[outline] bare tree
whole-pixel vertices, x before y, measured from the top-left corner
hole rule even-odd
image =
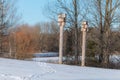
[[[19,21],[20,19],[20,18],[17,14],[17,10],[15,5],[16,3],[16,1],[14,0],[0,0],[0,35],[1,35],[0,39],[1,37],[0,42],[0,46],[1,44],[0,49],[0,53],[9,53],[10,51],[10,43],[11,39],[10,41],[11,37],[10,39],[11,33],[14,33],[10,31],[13,31],[11,30],[12,28],[10,27],[15,27]],[[7,45],[4,45],[5,41],[4,38],[7,37]]]
[[[55,15],[59,14],[59,13],[63,12],[67,14],[67,21],[66,19],[67,23],[65,24],[67,24],[65,28],[66,28],[71,31],[73,31],[73,32],[69,34],[73,35],[73,40],[72,38],[73,42],[72,40],[73,44],[72,47],[74,48],[73,51],[74,49],[75,63],[76,64],[78,64],[78,56],[80,51],[79,49],[80,45],[79,43],[80,41],[78,40],[80,36],[81,35],[77,33],[79,32],[80,33],[78,29],[79,29],[80,25],[80,22],[85,19],[86,16],[85,16],[88,11],[87,7],[83,7],[85,6],[85,2],[87,1],[79,0],[68,0],[70,1],[64,0],[57,0],[52,8],[50,4],[49,8],[50,18],[54,19],[55,21],[56,19]],[[70,46],[72,45],[66,44]],[[68,51],[67,53],[69,53]]]
[[[39,30],[39,32],[37,31],[39,34],[38,38],[39,36],[39,45],[38,43],[39,47],[39,51],[41,52],[48,51],[58,51],[58,41],[59,27],[55,27],[58,25],[53,21],[49,22],[43,23],[40,23],[36,25],[35,25]]]
[[[120,5],[120,1],[118,0],[94,0],[93,3],[94,1],[94,6],[91,7],[94,9],[91,9],[92,14],[93,18],[91,18],[93,19],[89,18],[94,21],[92,21],[95,27],[96,26],[99,30],[99,35],[100,33],[99,37],[99,41],[100,53],[100,62],[101,62],[107,66],[107,65],[109,62],[109,53],[111,53],[111,43],[112,35],[111,37],[112,32],[111,31],[115,24],[119,22],[119,17],[120,19],[119,13],[120,13],[119,9]]]

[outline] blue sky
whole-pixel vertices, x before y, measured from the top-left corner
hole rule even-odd
[[[27,24],[33,25],[40,22],[44,22],[49,21],[49,18],[45,15],[44,14],[44,10],[45,12],[44,8],[48,3],[50,0],[18,0],[17,3],[18,11],[18,15],[19,13],[22,17],[22,21],[25,23],[29,23]]]

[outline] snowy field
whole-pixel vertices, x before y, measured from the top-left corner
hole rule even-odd
[[[35,57],[31,59],[27,59],[30,60],[37,61],[51,63],[58,63],[59,58],[58,55],[59,55],[58,52],[48,52],[44,53],[35,53],[33,56]],[[120,55],[110,55],[109,59],[110,63],[117,65],[119,65],[120,67]],[[74,60],[74,57],[72,57],[68,59],[71,61]],[[96,60],[97,60],[100,58],[97,56],[95,56]],[[65,61],[65,57],[63,57],[63,61]],[[81,57],[81,56],[80,55],[80,57]]]
[[[42,62],[53,63],[58,63],[59,59],[59,57],[41,57],[39,58],[32,58],[31,60],[38,62]]]
[[[59,55],[59,53],[57,52],[48,52],[44,53],[36,53],[32,56],[37,57],[58,57]]]
[[[46,63],[31,61],[24,61],[8,59],[0,58],[0,80],[120,80],[120,70],[105,69],[95,68],[88,67],[72,66],[65,65],[53,64]]]
[[[58,63],[59,58],[58,55],[60,55],[56,52],[48,52],[44,53],[36,53],[32,56],[34,56],[34,58],[30,59],[27,60],[32,60],[37,62],[41,62],[54,63]]]

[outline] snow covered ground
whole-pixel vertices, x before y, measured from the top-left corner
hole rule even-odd
[[[120,70],[105,69],[95,68],[88,67],[72,66],[65,65],[53,64],[45,63],[41,62],[29,61],[24,61],[8,59],[0,58],[0,80],[120,80]]]
[[[110,62],[114,64],[120,65],[120,55],[113,55],[109,57]]]
[[[38,58],[32,58],[27,60],[37,61],[35,62],[40,62],[53,63],[58,63],[59,61],[59,57],[40,57]],[[63,57],[63,61],[65,61],[65,57]]]
[[[59,53],[57,52],[48,52],[44,53],[36,53],[32,56],[37,57],[58,57],[59,55]]]
[[[41,57],[39,58],[32,58],[31,60],[38,62],[42,62],[53,63],[58,63],[59,59],[59,57]]]

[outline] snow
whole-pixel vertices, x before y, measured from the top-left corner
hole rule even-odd
[[[51,63],[58,63],[59,61],[59,57],[40,57],[38,58],[32,58],[31,60],[38,62],[42,62]],[[63,63],[65,61],[65,57],[63,57]],[[28,60],[29,60],[29,59],[28,58]]]
[[[38,61],[36,62],[41,62],[54,63],[58,63],[59,59],[58,55],[60,55],[56,52],[48,52],[44,53],[35,53],[33,56],[35,57],[31,59],[28,59],[29,60]],[[63,60],[64,62],[65,58],[63,58]],[[27,60],[27,59],[26,59],[26,60]]]
[[[114,54],[112,55],[110,55],[109,58],[109,62],[118,66],[119,64],[120,66],[120,55]],[[95,56],[96,60],[99,60],[99,56],[97,55]]]
[[[72,66],[67,65],[53,64],[40,62],[32,61],[26,61],[16,60],[0,58],[0,80],[120,80],[120,70],[108,69],[94,68],[88,67]]]
[[[40,62],[41,62],[54,63],[58,63],[59,59],[59,57],[42,57],[38,58],[32,58],[33,61]]]
[[[47,52],[45,53],[36,53],[32,56],[37,57],[57,57],[59,54],[56,52]]]
[[[110,62],[118,65],[119,64],[120,66],[120,55],[113,55],[109,57]]]

